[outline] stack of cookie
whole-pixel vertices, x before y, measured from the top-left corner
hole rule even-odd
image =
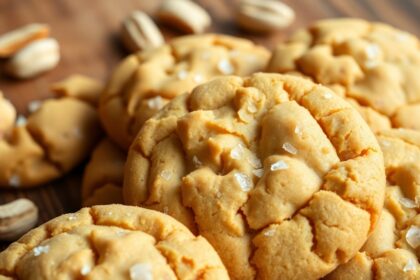
[[[321,279],[420,279],[420,235],[420,84],[416,76],[420,68],[420,44],[417,38],[386,25],[355,19],[321,20],[277,46],[273,53],[244,39],[211,34],[180,37],[163,46],[130,55],[119,65],[99,98],[98,113],[107,137],[97,146],[85,171],[82,192],[85,208],[76,213],[63,215],[28,233],[0,254],[0,278],[139,279]]]

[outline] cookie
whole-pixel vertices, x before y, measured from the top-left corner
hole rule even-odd
[[[326,278],[333,279],[420,279],[420,216],[419,212],[420,202],[420,132],[412,130],[398,129],[379,132],[378,139],[383,151],[388,184],[386,193],[385,206],[375,230],[361,250],[354,258],[347,263],[340,266]]]
[[[224,35],[207,34],[205,35],[195,35],[176,38],[168,44],[156,49],[141,52],[128,56],[115,70],[101,98],[99,108],[100,117],[107,134],[124,149],[128,148],[143,123],[152,116],[170,100],[179,95],[189,91],[194,87],[217,76],[226,75],[237,75],[244,76],[264,69],[270,56],[268,50],[262,47],[258,46],[247,40]]]
[[[361,19],[329,19],[319,21],[305,30],[301,30],[295,34],[285,43],[279,44],[274,52],[268,67],[268,72],[289,73],[294,73],[308,77],[318,83],[329,86],[339,93],[355,102],[357,107],[374,131],[379,131],[393,127],[420,130],[420,122],[416,121],[420,118],[420,83],[417,74],[420,70],[420,42],[415,36],[382,23],[374,23],[365,21]]]
[[[233,77],[221,77],[196,87],[191,94],[177,97],[145,123],[130,148],[125,169],[123,193],[125,202],[165,212],[183,223],[193,231],[206,237],[219,254],[233,279],[317,279],[324,276],[356,254],[374,228],[383,205],[385,186],[385,177],[382,154],[375,138],[368,126],[354,108],[327,88],[294,76],[259,73],[247,78]]]
[[[27,119],[22,116],[18,117],[14,126],[8,130],[4,137],[0,138],[0,188],[27,188],[41,185],[60,177],[82,162],[88,155],[100,138],[101,132],[98,114],[93,106],[79,99],[71,97],[56,98],[43,101],[34,101],[28,106],[31,113]]]
[[[108,204],[117,203],[123,203],[122,194],[122,187],[125,159],[126,161],[126,153],[123,151],[115,144],[107,138],[104,138],[98,145],[93,152],[90,160],[85,169],[82,184],[82,197],[83,205],[87,206]]]
[[[4,135],[8,133],[13,127],[16,119],[16,114],[17,116],[16,110],[10,101],[8,100],[4,97],[2,92],[0,90],[0,121],[1,119],[0,126],[0,141],[4,136]]]
[[[227,273],[219,257],[209,243],[202,236],[195,236],[184,226],[172,218],[168,216],[155,211],[134,207],[119,205],[108,205],[84,208],[75,213],[60,216],[31,231],[0,253],[0,278],[11,279],[70,279],[201,279],[228,279]]]

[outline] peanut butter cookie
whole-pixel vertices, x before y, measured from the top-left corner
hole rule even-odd
[[[189,91],[194,87],[217,76],[226,75],[237,75],[244,76],[264,69],[269,59],[269,52],[265,48],[257,46],[247,40],[224,35],[208,34],[181,37],[173,40],[168,44],[155,49],[141,52],[128,56],[116,69],[111,78],[105,91],[101,97],[99,108],[100,118],[109,136],[123,148],[127,149],[144,122],[152,116],[169,101],[179,95]]]
[[[84,160],[95,146],[101,135],[101,130],[96,108],[74,96],[48,99],[43,101],[34,101],[28,106],[30,113],[27,119],[22,116],[17,117],[15,124],[3,132],[0,138],[0,188],[25,188],[37,186],[58,178],[62,176]]]
[[[201,236],[196,237],[184,226],[169,216],[150,210],[134,207],[119,205],[108,205],[84,208],[75,213],[60,216],[31,231],[0,253],[0,278],[5,279],[129,279],[228,279],[228,275],[218,255],[207,241]]]
[[[420,203],[420,131],[396,129],[379,133],[378,139],[384,154],[385,166],[388,184],[385,201],[385,206],[375,230],[361,250],[354,258],[347,263],[340,266],[326,278],[343,280],[349,279],[420,279],[420,215],[419,211]]]
[[[191,229],[207,238],[219,254],[233,279],[319,279],[349,260],[357,253],[373,230],[382,209],[385,189],[385,176],[382,154],[376,139],[366,123],[354,108],[329,89],[298,77],[275,74],[259,73],[247,78],[233,77],[221,77],[196,87],[191,94],[177,97],[144,125],[131,146],[126,165],[123,191],[125,202],[158,210],[174,217]]]
[[[268,72],[293,73],[309,77],[314,81],[330,87],[341,95],[353,100],[356,106],[374,131],[400,127],[420,130],[420,81],[418,77],[420,70],[420,41],[414,36],[382,23],[373,23],[358,19],[330,19],[317,22],[305,30],[301,30],[291,37],[288,42],[279,44],[275,50],[268,67]]]

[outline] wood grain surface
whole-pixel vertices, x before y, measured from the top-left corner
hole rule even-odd
[[[0,88],[23,115],[27,113],[26,107],[29,101],[50,97],[49,84],[74,73],[84,74],[105,81],[118,61],[127,54],[120,43],[118,35],[121,22],[132,10],[139,9],[153,15],[161,1],[154,0],[0,0],[0,34],[25,24],[35,22],[48,23],[52,29],[52,36],[60,42],[62,58],[57,68],[50,72],[34,79],[22,81],[0,77]],[[293,25],[283,31],[264,36],[249,34],[237,28],[234,19],[237,1],[227,0],[202,0],[198,2],[212,15],[213,23],[209,31],[236,35],[248,38],[269,48],[273,48],[276,44],[298,29],[318,19],[336,17],[358,17],[370,20],[385,22],[420,36],[420,0],[318,0],[284,0],[296,11],[296,19]],[[34,201],[40,209],[39,224],[63,213],[75,211],[80,208],[80,185],[83,166],[80,166],[65,177],[38,188],[25,191],[0,191],[0,204],[22,197],[26,197]],[[166,39],[183,34],[172,31],[169,26],[160,26]],[[0,243],[0,250],[8,244]]]

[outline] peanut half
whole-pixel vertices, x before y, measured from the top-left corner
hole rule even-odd
[[[160,31],[156,25],[150,17],[146,14],[140,11],[134,11],[127,17],[123,23],[121,33],[121,37],[123,42],[127,49],[133,52],[153,48],[160,46],[164,43],[164,39]]]
[[[52,69],[58,64],[60,57],[58,42],[52,38],[47,38],[34,41],[19,51],[12,57],[8,60],[4,66],[4,71],[10,75],[19,78],[30,78]]]
[[[38,209],[35,204],[31,201],[27,199],[21,198],[4,205],[0,205],[0,240],[12,241],[15,240],[32,228],[34,227],[38,219]]]
[[[169,26],[173,26],[181,31],[188,33],[202,33],[211,23],[211,19],[208,13],[201,7],[197,4],[191,1],[187,0],[164,0],[157,13],[160,20]]]
[[[0,57],[9,57],[28,44],[33,41],[36,40],[48,37],[50,30],[49,25],[43,24],[33,23],[22,27],[4,34],[0,36]]]
[[[0,139],[14,126],[16,118],[16,111],[14,107],[9,100],[5,99],[3,96],[2,92],[0,90]]]
[[[292,23],[295,17],[295,14],[292,8],[281,2],[276,0],[241,0],[238,13],[236,19],[238,24],[243,28],[249,31],[256,32],[269,32],[287,27]]]

